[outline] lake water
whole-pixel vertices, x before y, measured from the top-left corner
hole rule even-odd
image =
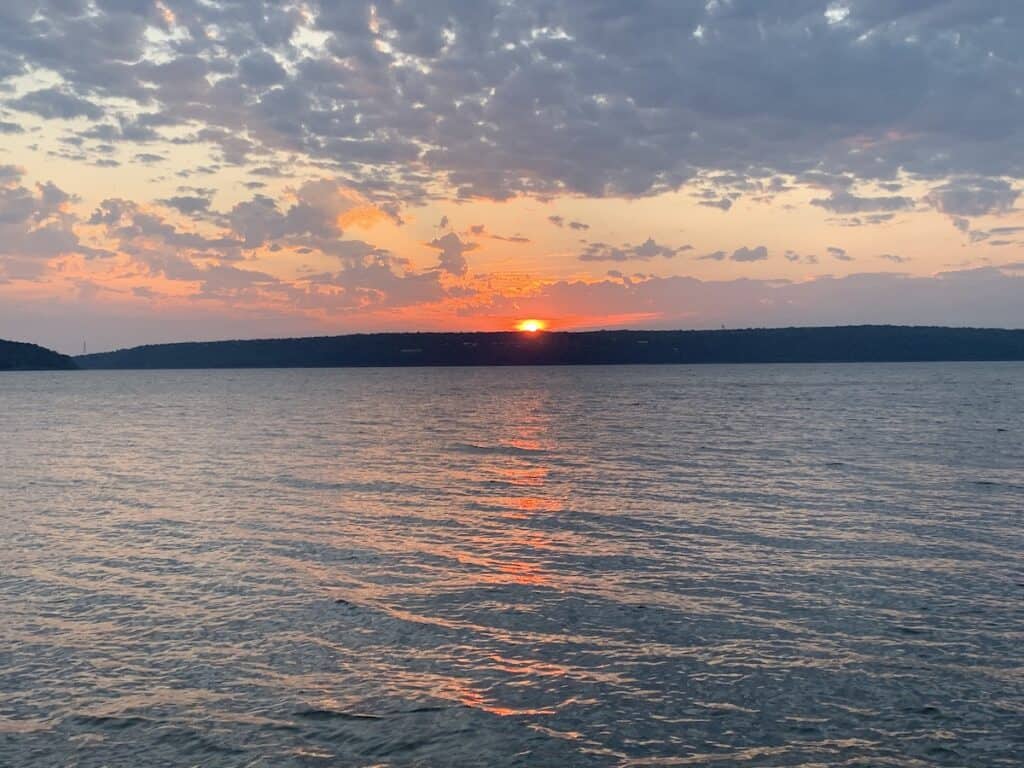
[[[1021,766],[1024,756],[1024,364],[889,365],[129,372],[1,375],[0,401],[0,765],[6,766],[751,766]]]

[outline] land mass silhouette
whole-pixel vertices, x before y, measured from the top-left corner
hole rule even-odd
[[[71,358],[34,344],[0,340],[0,371],[66,370],[75,370],[78,366]]]
[[[689,331],[500,332],[402,333],[361,334],[325,337],[182,343],[142,346],[118,351],[80,356],[74,360],[83,369],[251,368],[409,366],[567,365],[848,362],[1000,361],[1024,360],[1024,330],[902,326],[844,326],[840,327]]]

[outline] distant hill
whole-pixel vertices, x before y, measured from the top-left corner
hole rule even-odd
[[[0,340],[0,371],[57,370],[72,370],[78,367],[71,358],[33,344]]]
[[[518,333],[383,333],[310,338],[190,343],[147,346],[75,358],[81,368],[106,369],[399,366],[553,365],[681,363],[864,362],[1024,360],[1024,330],[1011,330],[886,326],[851,326],[847,327],[693,331],[623,331]]]

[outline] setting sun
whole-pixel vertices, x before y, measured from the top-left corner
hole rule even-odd
[[[535,333],[544,330],[547,326],[546,322],[536,319],[526,319],[521,321],[517,325],[517,330],[530,333]]]

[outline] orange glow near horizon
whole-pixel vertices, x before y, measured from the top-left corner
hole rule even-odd
[[[541,320],[532,318],[520,321],[516,326],[517,330],[528,333],[536,333],[545,330],[547,327],[547,323]]]

